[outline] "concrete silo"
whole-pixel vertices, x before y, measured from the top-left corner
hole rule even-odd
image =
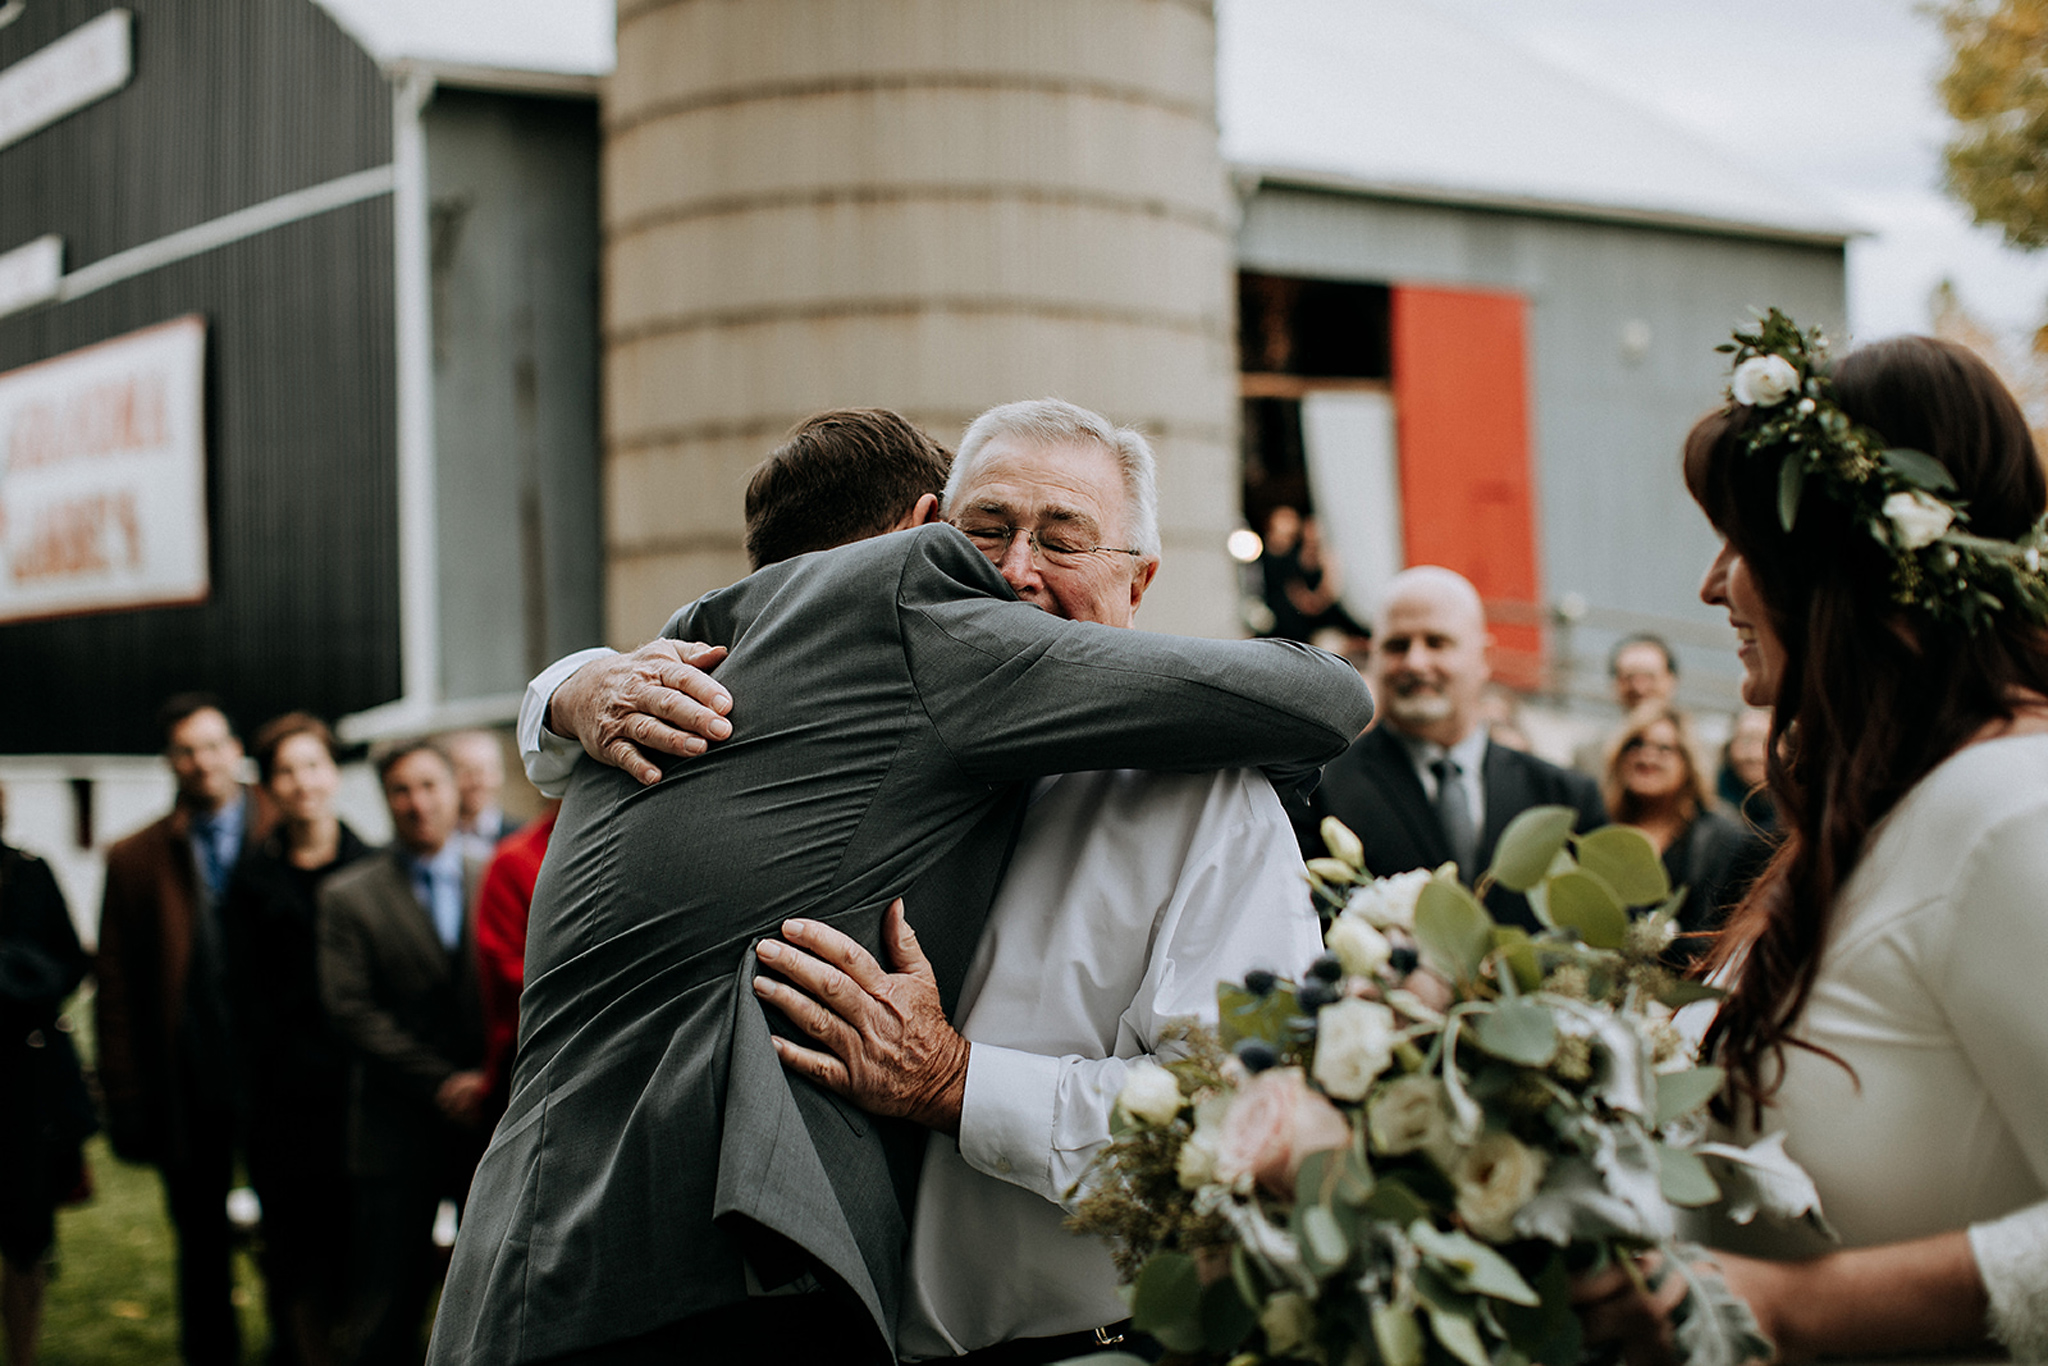
[[[1231,633],[1236,595],[1222,540],[1238,514],[1231,306],[1235,216],[1217,146],[1214,9],[1200,0],[620,0],[617,67],[606,98],[603,181],[608,633],[616,644],[642,640],[678,605],[743,573],[740,504],[745,473],[795,420],[826,406],[897,407],[950,444],[978,410],[1016,398],[1059,395],[1146,429],[1160,452],[1166,566],[1139,620],[1151,629]]]

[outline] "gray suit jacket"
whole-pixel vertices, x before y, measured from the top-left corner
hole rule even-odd
[[[512,1364],[597,1345],[745,1298],[748,1265],[766,1284],[807,1272],[862,1303],[883,1342],[893,1342],[905,1224],[902,1205],[922,1139],[785,1073],[772,1051],[770,1014],[752,997],[753,943],[796,914],[828,921],[878,952],[881,913],[906,888],[926,927],[950,922],[971,948],[1008,849],[1026,778],[1097,768],[1205,769],[1265,763],[1307,772],[1342,749],[1369,719],[1370,703],[1354,669],[1293,643],[1190,640],[1061,620],[1017,601],[982,555],[950,527],[930,527],[797,558],[702,599],[671,622],[666,635],[731,645],[719,675],[735,696],[735,737],[648,787],[586,760],[572,778],[533,901],[519,1051],[509,1108],[479,1169],[436,1326],[432,1362]]]
[[[445,1119],[435,1102],[435,1091],[450,1074],[481,1066],[484,1043],[473,934],[474,898],[482,866],[470,860],[464,867],[465,928],[455,951],[446,950],[414,892],[406,866],[397,851],[387,850],[360,859],[329,877],[318,890],[318,962],[322,1002],[352,1052],[348,1153],[350,1170],[358,1176],[384,1176],[410,1170],[439,1170],[450,1152],[481,1140]]]

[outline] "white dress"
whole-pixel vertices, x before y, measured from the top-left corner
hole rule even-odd
[[[1839,1056],[1853,1071],[1806,1049],[1787,1048],[1785,1082],[1764,1117],[1765,1128],[1787,1132],[1786,1149],[1815,1178],[1825,1213],[1847,1248],[1894,1242],[1968,1227],[1992,1300],[1992,1327],[2021,1359],[2040,1359],[2048,1343],[2048,1045],[2048,736],[2022,736],[1976,744],[1951,757],[1915,786],[1878,827],[1842,893],[1814,988],[1794,1034]],[[1803,1229],[1763,1228],[1717,1231],[1714,1241],[1733,1250],[1783,1258],[1819,1255],[1831,1246]]]

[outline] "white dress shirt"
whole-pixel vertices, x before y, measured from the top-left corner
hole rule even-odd
[[[1111,1112],[1130,1059],[1158,1053],[1166,1024],[1191,1015],[1214,1021],[1216,984],[1259,966],[1296,978],[1323,947],[1292,832],[1273,789],[1260,774],[1244,770],[1204,775],[1104,772],[1065,775],[1041,785],[959,998],[960,1028],[972,1043],[959,1140],[933,1134],[920,1178],[898,1348],[906,1359],[949,1356],[1014,1338],[1064,1334],[1128,1317],[1105,1245],[1063,1229],[1067,1193],[1108,1138]]]
[[[517,731],[523,766],[530,782],[548,799],[564,796],[571,773],[584,752],[580,743],[549,732],[544,723],[553,692],[584,664],[617,653],[601,646],[570,654],[552,664],[531,680],[522,698]]]

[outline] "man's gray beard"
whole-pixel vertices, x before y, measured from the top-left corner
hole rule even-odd
[[[1450,698],[1439,693],[1419,693],[1409,695],[1391,694],[1386,703],[1386,710],[1391,720],[1402,729],[1411,731],[1434,725],[1450,719],[1454,711],[1454,704]]]

